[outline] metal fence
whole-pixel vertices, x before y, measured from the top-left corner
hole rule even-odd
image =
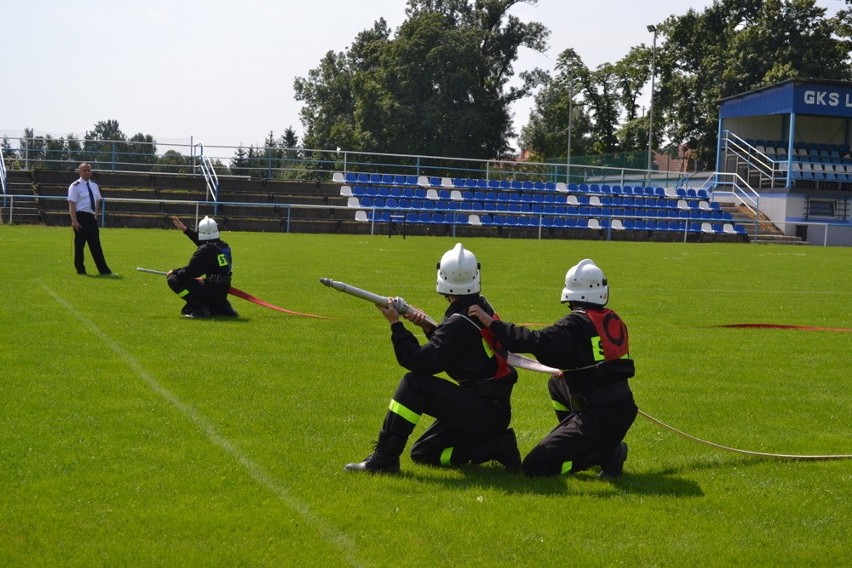
[[[258,179],[329,181],[334,172],[363,172],[458,178],[497,179],[574,183],[644,184],[671,188],[687,184],[688,176],[680,172],[660,172],[626,167],[588,164],[583,157],[576,158],[577,163],[535,162],[506,159],[483,160],[444,156],[359,152],[336,149],[315,149],[274,146],[255,147],[202,145],[198,143],[163,143],[141,141],[113,140],[99,141],[42,137],[3,138],[2,154],[9,170],[40,170],[73,171],[80,162],[90,162],[95,170],[149,172],[204,175],[208,182],[218,176],[246,176]]]

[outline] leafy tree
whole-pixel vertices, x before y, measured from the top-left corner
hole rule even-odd
[[[18,152],[12,148],[8,138],[5,134],[0,142],[0,151],[2,154],[5,165],[7,169],[20,169],[21,165],[18,159]]]
[[[70,165],[76,167],[83,161],[86,159],[84,153],[83,147],[80,141],[76,138],[74,134],[68,134],[66,137],[66,144]]]
[[[153,170],[157,172],[164,172],[186,174],[191,173],[192,169],[191,160],[176,150],[169,149],[159,159]]]
[[[593,137],[591,120],[586,103],[583,97],[583,84],[587,83],[590,72],[574,49],[567,49],[558,56],[556,66],[557,76],[546,79],[543,87],[535,97],[535,104],[531,112],[528,123],[522,128],[520,139],[521,146],[533,151],[535,160],[542,161],[562,156],[567,156],[567,140],[569,122],[571,127],[571,155],[582,155],[590,153]]]
[[[69,157],[65,140],[61,137],[56,139],[48,135],[45,138],[45,146],[44,151],[45,153],[44,168],[48,170],[66,170],[72,163]]]
[[[424,154],[489,158],[508,150],[508,139],[513,136],[509,107],[511,103],[525,96],[544,79],[540,70],[520,74],[521,87],[507,87],[514,74],[513,63],[521,46],[543,52],[549,32],[539,23],[524,23],[508,13],[511,7],[519,3],[535,4],[538,0],[482,0],[472,3],[465,0],[409,0],[404,22],[393,37],[384,20],[376,21],[372,29],[360,33],[348,51],[338,54],[328,52],[318,68],[310,71],[307,79],[297,78],[295,82],[296,98],[305,103],[301,115],[306,130],[305,146],[316,148],[342,147],[364,151]]]
[[[681,16],[671,16],[658,26],[658,44],[656,56],[657,80],[653,101],[654,107],[654,139],[659,147],[675,148],[684,145],[701,160],[711,164],[715,158],[719,99],[794,78],[852,80],[852,7],[839,11],[834,17],[826,17],[825,9],[817,7],[814,0],[716,0],[702,13],[691,9]],[[581,88],[580,101],[589,120],[589,127],[572,146],[574,150],[600,153],[643,149],[648,135],[648,119],[638,113],[638,98],[651,77],[651,48],[641,45],[633,48],[620,62],[589,71],[570,48],[557,59],[557,75],[537,94],[529,122],[522,131],[521,143],[538,155],[560,155],[567,124],[568,76]]]
[[[107,120],[97,122],[92,131],[87,131],[84,137],[84,148],[87,160],[95,163],[96,168],[105,169],[120,169],[119,164],[121,157],[126,151],[126,137],[120,128],[117,120]]]
[[[805,78],[852,80],[850,61],[850,41],[834,34],[850,18],[848,9],[831,18],[825,18],[826,10],[815,5],[815,0],[717,0],[701,14],[690,9],[684,16],[671,16],[658,28],[666,39],[657,56],[660,81],[654,96],[654,106],[662,134],[674,146],[685,144],[704,162],[714,163],[717,136],[718,103],[720,99],[790,79]]]
[[[146,135],[141,133],[137,133],[131,137],[126,146],[126,154],[121,161],[129,163],[128,167],[136,168],[144,171],[148,171],[152,170],[154,165],[158,162],[156,142],[151,135]]]

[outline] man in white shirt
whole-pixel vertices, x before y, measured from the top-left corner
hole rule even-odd
[[[69,186],[68,193],[69,212],[75,236],[74,241],[74,264],[78,274],[85,275],[84,256],[84,248],[87,243],[98,272],[102,275],[113,275],[105,260],[99,237],[99,228],[96,216],[97,212],[97,205],[101,198],[98,184],[91,180],[92,174],[92,168],[89,162],[82,162],[78,168],[80,178]]]

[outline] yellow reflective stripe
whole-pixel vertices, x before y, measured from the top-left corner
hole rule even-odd
[[[605,357],[603,343],[599,336],[591,337],[591,346],[594,359],[597,362],[606,361]],[[627,353],[618,358],[623,359],[629,359],[629,353]]]
[[[186,290],[179,291],[177,295],[180,297],[184,297],[188,295],[189,293],[189,291],[185,289]]]
[[[558,401],[554,400],[551,400],[553,406],[556,411],[570,411],[570,408],[567,407]]]
[[[444,449],[441,453],[440,457],[440,461],[441,465],[450,465],[451,461],[452,454],[454,447],[449,447]]]
[[[561,469],[561,474],[564,475],[568,475],[570,472],[573,464],[572,461],[565,461],[567,462],[563,462]]]
[[[595,336],[591,338],[591,344],[593,356],[595,361],[599,362],[605,360],[604,349],[603,343],[599,336]]]
[[[403,405],[392,399],[391,400],[388,409],[416,426],[420,418],[420,414],[414,412]]]

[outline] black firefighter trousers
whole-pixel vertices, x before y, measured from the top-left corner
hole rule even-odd
[[[384,444],[401,453],[407,440],[423,413],[433,417],[435,421],[412,446],[411,457],[413,461],[433,465],[460,465],[468,463],[482,463],[491,459],[485,448],[495,439],[503,435],[509,426],[511,419],[510,397],[513,384],[510,380],[478,381],[468,387],[434,376],[409,372],[401,380],[392,398],[379,438],[379,445]]]

